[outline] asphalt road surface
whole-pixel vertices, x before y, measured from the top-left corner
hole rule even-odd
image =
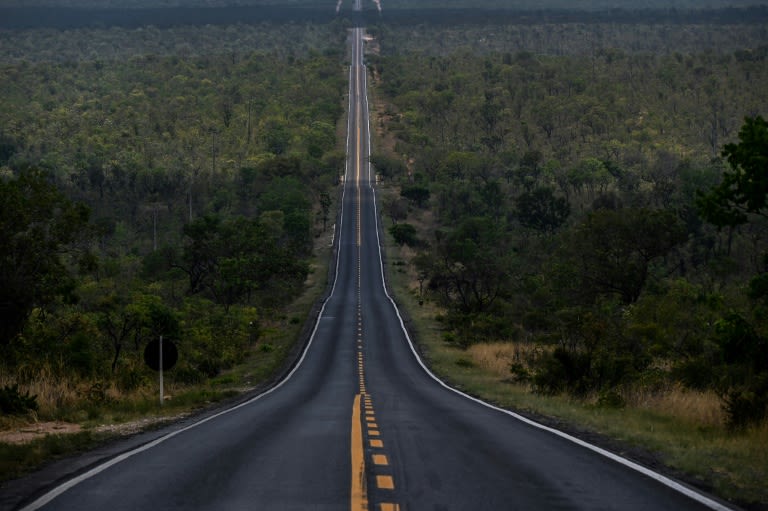
[[[362,37],[363,28],[351,29],[351,48],[348,155],[341,219],[337,231],[337,269],[334,287],[318,318],[311,342],[293,373],[276,388],[248,402],[170,434],[102,464],[40,497],[24,509],[96,511],[149,510],[419,510],[667,510],[728,509],[711,499],[588,445],[465,397],[436,381],[419,362],[384,286],[373,181],[369,164],[369,125]]]

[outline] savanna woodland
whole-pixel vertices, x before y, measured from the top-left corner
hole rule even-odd
[[[768,506],[768,178],[768,15],[765,8],[725,2],[702,9],[681,1],[674,11],[650,2],[641,10],[495,12],[463,21],[393,3],[393,14],[369,15],[367,61],[372,91],[373,151],[390,280],[426,359],[442,377],[474,395],[580,430],[616,438],[716,492],[757,510]],[[178,412],[248,390],[274,376],[295,355],[305,317],[325,285],[342,169],[348,21],[342,16],[327,22],[268,22],[213,25],[40,27],[0,29],[0,403],[4,430],[44,419],[79,423],[86,446],[100,438],[100,425],[158,413],[156,375],[142,360],[146,344],[161,335],[177,343],[180,361],[167,375],[170,397],[165,407]],[[0,443],[0,464],[7,479],[49,456],[76,447],[54,435],[23,446]]]

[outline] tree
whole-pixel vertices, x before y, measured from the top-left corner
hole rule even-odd
[[[721,380],[717,386],[731,429],[740,429],[752,423],[758,423],[768,414],[768,342],[764,335],[766,300],[768,293],[767,279],[764,273],[751,278],[748,295],[754,301],[753,320],[749,321],[734,311],[717,322],[715,340],[721,351],[722,365],[717,371]],[[753,118],[747,118],[739,133],[739,143],[726,145],[722,153],[729,163],[730,169],[725,171],[722,182],[705,193],[698,193],[697,204],[704,219],[719,227],[734,227],[748,222],[750,213],[765,216],[768,202],[768,123],[760,116]]]
[[[396,243],[401,246],[405,245],[414,246],[417,244],[417,235],[415,227],[413,225],[406,223],[392,225],[389,229],[389,231]]]
[[[281,211],[284,215],[283,230],[284,236],[280,241],[287,245],[291,246],[296,253],[304,255],[309,253],[312,247],[311,226],[311,204],[308,198],[311,194],[305,185],[297,177],[277,177],[271,181],[259,198],[258,204],[261,211]]]
[[[280,118],[268,118],[263,122],[262,133],[263,142],[268,151],[276,155],[281,155],[287,152],[291,142],[291,132],[286,121]]]
[[[441,296],[444,302],[464,313],[475,313],[487,311],[499,297],[505,293],[510,279],[510,256],[505,233],[500,224],[487,217],[476,217],[466,219],[452,232],[439,241],[431,258],[419,258],[420,270],[430,275],[430,288]]]
[[[739,430],[751,424],[759,424],[768,412],[768,340],[757,332],[753,324],[734,312],[715,322],[715,341],[720,349],[720,366],[715,368],[720,380],[715,383],[716,390],[719,392],[723,408],[726,413],[729,428]]]
[[[407,167],[401,160],[379,153],[370,154],[369,161],[382,180],[386,180],[395,178],[400,175],[404,175],[407,171]]]
[[[430,190],[426,186],[418,185],[412,185],[408,186],[404,186],[401,190],[400,195],[405,198],[413,202],[418,208],[423,208],[430,197]]]
[[[601,295],[616,295],[625,305],[637,301],[649,275],[649,267],[653,261],[663,256],[687,238],[681,222],[672,212],[664,210],[630,209],[613,210],[600,209],[590,213],[585,221],[576,228],[566,248],[568,252],[566,258],[572,261],[578,280],[578,292],[594,299]]]
[[[239,302],[249,302],[256,293],[263,299],[270,299],[273,304],[279,303],[304,281],[308,270],[306,264],[300,260],[290,245],[282,245],[276,237],[282,232],[279,225],[268,225],[267,219],[256,221],[240,217],[224,220],[214,216],[206,215],[183,228],[187,241],[182,258],[174,266],[183,270],[189,277],[189,294],[207,293],[217,302],[227,307]]]
[[[103,297],[99,305],[97,324],[103,335],[109,339],[113,353],[111,365],[111,372],[115,373],[119,359],[125,344],[131,337],[138,338],[137,331],[141,322],[134,308],[128,306],[128,299],[123,295],[113,293]]]
[[[74,284],[65,263],[65,257],[72,248],[72,243],[86,233],[89,211],[87,207],[70,201],[50,183],[43,172],[33,168],[26,168],[17,177],[9,180],[0,179],[0,249],[0,345],[9,343],[20,332],[33,309],[38,308],[44,309],[59,296],[72,297]]]
[[[408,210],[408,205],[406,199],[391,197],[384,198],[383,210],[390,218],[393,224],[397,224],[399,221],[407,218]]]
[[[558,229],[566,220],[570,213],[570,206],[565,198],[555,197],[551,187],[538,187],[532,191],[523,193],[518,197],[514,215],[523,226],[542,232],[552,232]]]
[[[768,124],[761,116],[753,118],[747,118],[739,133],[739,144],[726,144],[722,153],[728,162],[731,170],[724,172],[722,182],[705,193],[698,193],[697,203],[704,219],[718,227],[735,226],[748,222],[748,214],[758,214],[765,215],[766,202],[768,195]]]
[[[329,218],[330,206],[332,205],[332,201],[330,195],[326,192],[321,192],[320,197],[320,203],[322,214],[323,227],[323,231],[325,231],[327,227],[327,222]]]

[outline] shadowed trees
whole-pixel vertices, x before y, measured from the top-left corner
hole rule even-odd
[[[43,172],[33,168],[27,168],[14,178],[0,177],[0,284],[0,344],[8,344],[20,332],[33,309],[37,308],[44,310],[58,298],[73,298],[74,283],[70,270],[69,260],[75,256],[72,244],[87,233],[89,210],[84,205],[71,202],[53,186]]]
[[[172,264],[187,273],[189,284],[188,290],[190,294],[204,293],[210,295],[216,302],[228,307],[240,301],[250,302],[254,298],[271,301],[274,306],[283,302],[305,280],[308,269],[305,263],[289,247],[280,245],[281,225],[262,221],[250,220],[242,217],[224,220],[218,217],[207,215],[185,227],[184,232],[187,240],[180,260]]]

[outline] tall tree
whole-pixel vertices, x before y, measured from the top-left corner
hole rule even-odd
[[[768,195],[768,124],[761,116],[747,118],[739,133],[739,143],[726,144],[722,153],[729,163],[730,169],[724,173],[722,182],[707,192],[699,194],[697,202],[704,218],[711,223],[720,227],[740,225],[747,222],[749,213],[765,215]]]
[[[578,276],[579,293],[586,294],[593,298],[603,294],[616,295],[625,304],[634,303],[638,298],[648,278],[651,263],[685,240],[686,234],[681,222],[673,213],[665,210],[623,209],[618,210],[600,209],[590,213],[586,220],[576,228],[568,245],[566,258],[571,260]]]
[[[440,240],[431,258],[419,258],[420,270],[430,276],[430,288],[437,292],[448,305],[466,313],[481,312],[487,311],[499,297],[506,293],[510,278],[510,252],[504,230],[498,223],[487,217],[467,218],[452,232]]]
[[[29,167],[12,179],[0,179],[0,249],[0,344],[7,344],[20,332],[34,308],[45,308],[58,297],[71,295],[74,286],[64,258],[70,245],[86,232],[89,210],[83,204],[76,204],[67,199],[48,180],[43,172]]]

